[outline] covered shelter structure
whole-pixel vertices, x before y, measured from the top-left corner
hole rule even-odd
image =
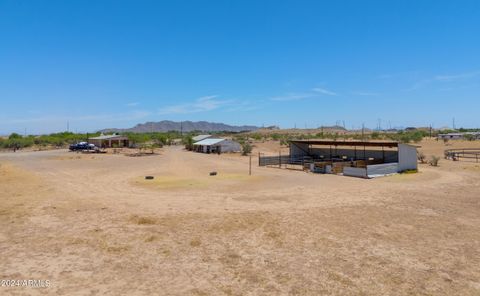
[[[88,139],[89,143],[91,143],[98,147],[103,148],[111,148],[115,147],[119,148],[126,147],[130,147],[130,142],[128,138],[129,137],[114,134],[112,135],[101,135],[97,137],[92,137]]]
[[[209,138],[193,143],[193,150],[197,152],[208,153],[215,153],[234,152],[238,152],[242,149],[239,143],[232,140],[220,138]]]
[[[283,162],[286,165],[299,165],[303,168],[317,173],[329,173],[368,178],[396,173],[409,170],[417,170],[417,150],[415,146],[396,142],[378,141],[366,142],[368,141],[362,141],[305,140],[293,140],[289,142],[289,156],[279,156],[279,162]],[[271,159],[263,162],[266,165],[271,164]],[[258,164],[262,165],[262,159],[260,159]]]

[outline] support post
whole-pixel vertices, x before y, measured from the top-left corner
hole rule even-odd
[[[250,155],[249,158],[249,175],[253,174],[252,173],[252,155]]]

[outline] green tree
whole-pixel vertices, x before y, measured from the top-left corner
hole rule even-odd
[[[249,155],[252,151],[253,148],[251,144],[247,141],[245,141],[242,145],[242,155],[247,156],[245,155]]]
[[[185,146],[185,149],[189,150],[189,151],[193,149],[193,139],[191,135],[186,135],[188,136],[183,137],[182,142]]]

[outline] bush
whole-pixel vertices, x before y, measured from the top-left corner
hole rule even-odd
[[[251,144],[247,141],[242,144],[242,155],[246,156],[247,155],[251,153],[252,152],[252,148],[253,148]]]
[[[262,139],[262,135],[258,133],[253,133],[252,135],[251,133],[251,138],[252,138],[257,141],[263,140]]]
[[[275,141],[277,141],[281,139],[281,135],[276,133],[272,134],[271,135],[271,139]]]
[[[188,135],[189,136],[185,136],[182,140],[182,142],[185,146],[185,149],[191,151],[193,148],[193,140],[192,136]]]
[[[379,132],[372,132],[370,137],[372,138],[370,139],[380,139],[381,137]]]
[[[426,163],[426,155],[421,151],[420,150],[417,154],[417,158],[422,164]]]
[[[431,156],[430,162],[429,162],[431,166],[436,166],[434,167],[438,166],[438,163],[440,159],[440,157],[436,156]]]

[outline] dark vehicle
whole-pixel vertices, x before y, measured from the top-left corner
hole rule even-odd
[[[80,143],[73,144],[69,146],[69,150],[72,151],[79,151],[90,150],[94,150],[98,149],[94,144],[90,144],[86,142],[78,142]]]

